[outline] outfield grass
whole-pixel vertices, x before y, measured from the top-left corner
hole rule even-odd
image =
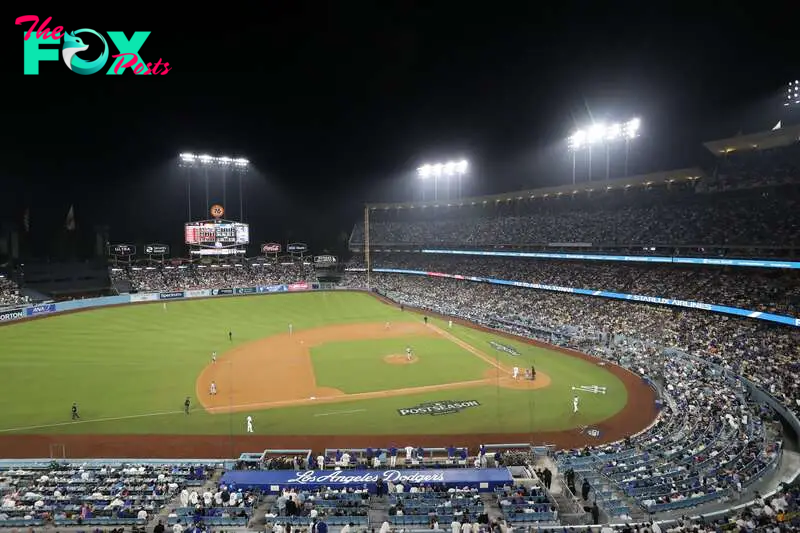
[[[317,385],[335,388],[347,393],[356,393],[416,387],[463,381],[480,380],[491,366],[447,339],[414,336],[386,339],[337,342],[327,343],[311,350]],[[386,364],[384,356],[395,354],[405,357],[405,346],[411,346],[417,362],[410,364]]]
[[[244,432],[244,413],[212,415],[199,410],[186,417],[180,411],[185,395],[194,396],[195,380],[214,350],[221,354],[231,347],[287,331],[289,322],[298,330],[333,324],[420,321],[420,315],[391,308],[366,294],[341,292],[288,294],[169,302],[165,312],[160,303],[108,308],[0,326],[0,390],[4,391],[0,416],[0,435],[21,427],[14,433],[116,433],[223,434]],[[253,413],[257,433],[272,434],[421,433],[518,432],[563,429],[604,420],[622,409],[628,399],[624,386],[615,376],[596,364],[462,326],[453,326],[451,334],[511,367],[516,360],[522,368],[531,363],[553,379],[550,388],[534,391],[510,390],[489,386],[408,396],[266,410]],[[446,339],[421,337],[383,341],[334,342],[314,349],[313,357],[320,384],[354,392],[390,387],[480,379],[487,364]],[[437,400],[478,400],[482,406],[445,416],[398,416],[397,409]],[[570,416],[572,385],[608,386],[608,394],[583,396],[579,421]],[[380,361],[381,356],[399,351],[411,343],[421,362],[395,368]],[[489,346],[490,339],[514,347],[521,355],[512,357]],[[347,373],[331,373],[325,368],[340,365],[339,357],[353,357]],[[68,418],[73,400],[79,404],[83,422],[74,425]],[[227,339],[227,331],[235,333],[232,344]],[[431,320],[445,330],[443,321]]]

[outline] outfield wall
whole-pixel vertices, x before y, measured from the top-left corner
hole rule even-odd
[[[51,303],[32,305],[0,311],[0,324],[25,319],[41,317],[60,313],[107,306],[115,306],[133,303],[139,303],[178,300],[197,298],[267,294],[287,292],[299,292],[320,289],[320,284],[302,281],[294,283],[267,286],[245,287],[236,287],[217,289],[185,290],[181,291],[139,293]]]

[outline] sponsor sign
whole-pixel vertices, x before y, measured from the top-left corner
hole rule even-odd
[[[457,413],[467,408],[475,407],[479,407],[480,403],[476,400],[456,401],[445,400],[445,401],[426,402],[413,407],[403,408],[397,410],[400,416],[420,415],[430,415],[434,416],[452,414]]]
[[[274,285],[272,286],[263,286],[257,287],[257,293],[265,293],[284,292],[288,290],[286,285]]]
[[[337,258],[332,255],[319,255],[314,258],[314,262],[318,264],[337,264]]]
[[[289,470],[237,470],[226,472],[219,483],[234,485],[241,488],[256,488],[275,493],[286,487],[294,487],[301,490],[322,487],[339,488],[371,486],[378,480],[419,484],[441,484],[451,487],[474,487],[481,491],[492,492],[494,488],[514,482],[507,468],[489,469],[435,469],[419,470],[415,469],[391,470],[312,470],[300,472]]]
[[[305,291],[310,289],[309,284],[306,282],[299,282],[297,283],[293,283],[288,285],[288,290],[291,291]]]
[[[173,292],[159,293],[159,300],[165,300],[180,299],[185,297],[184,291],[175,291]]]
[[[519,356],[520,354],[514,347],[507,345],[494,341],[489,341],[489,343],[495,350],[499,351],[504,352],[512,356]]]
[[[234,290],[231,288],[225,288],[223,289],[213,289],[211,290],[212,296],[223,295],[230,295],[234,294]]]
[[[109,254],[113,256],[130,256],[136,254],[136,247],[132,245],[124,244],[118,244],[114,245],[110,245],[109,250]]]
[[[144,251],[146,255],[169,255],[170,249],[168,245],[156,244],[149,244],[144,247]]]
[[[21,309],[13,309],[0,312],[0,322],[12,321],[20,319],[26,316],[25,310],[20,308]]]
[[[261,252],[266,254],[267,253],[280,253],[282,249],[281,244],[277,243],[267,243],[261,245]]]
[[[130,295],[130,302],[134,303],[139,302],[154,301],[159,299],[159,293],[136,293]]]
[[[253,294],[257,292],[257,288],[253,287],[249,287],[245,288],[236,288],[235,291],[236,294]]]
[[[291,253],[300,253],[307,252],[308,248],[307,244],[303,243],[291,243],[287,245],[287,251]]]
[[[52,313],[56,311],[56,304],[51,303],[49,304],[44,304],[38,305],[31,307],[26,308],[26,316],[35,316]]]
[[[211,296],[211,290],[207,289],[202,289],[200,290],[188,290],[184,291],[184,297],[189,298],[206,297]]]

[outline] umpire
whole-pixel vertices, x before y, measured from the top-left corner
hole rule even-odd
[[[73,402],[71,409],[71,416],[72,420],[80,419],[80,417],[78,413],[77,403]]]

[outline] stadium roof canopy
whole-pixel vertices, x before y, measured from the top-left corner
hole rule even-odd
[[[478,197],[422,202],[392,203],[384,203],[366,204],[369,209],[406,209],[436,207],[448,207],[507,202],[538,198],[604,191],[610,190],[663,185],[696,180],[704,176],[703,171],[698,168],[691,167],[681,169],[609,180],[601,180],[553,187],[534,189]]]
[[[744,135],[739,135],[735,137],[706,142],[704,146],[716,156],[721,157],[729,153],[737,151],[754,150],[763,150],[788,146],[800,140],[800,124],[786,127],[782,127],[771,131],[757,133]]]

